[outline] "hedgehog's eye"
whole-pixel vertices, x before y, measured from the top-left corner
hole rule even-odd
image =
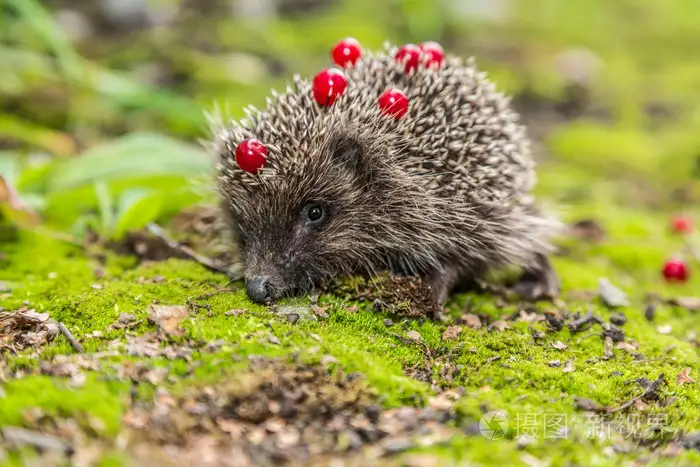
[[[325,220],[327,216],[328,211],[326,207],[323,203],[313,202],[306,205],[304,209],[305,215],[309,224],[318,224]]]

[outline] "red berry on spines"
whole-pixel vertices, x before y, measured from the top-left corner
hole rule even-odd
[[[329,68],[323,70],[316,75],[313,81],[312,88],[314,98],[319,105],[326,106],[330,106],[334,104],[338,97],[344,93],[347,87],[348,82],[343,72],[334,68]]]
[[[250,138],[243,141],[237,145],[235,153],[235,159],[240,168],[246,172],[255,173],[265,165],[267,161],[268,150],[257,138]]]
[[[354,66],[360,58],[362,54],[362,49],[360,43],[355,39],[351,37],[343,39],[336,43],[331,52],[332,59],[336,65],[343,67]]]
[[[669,282],[685,282],[689,279],[690,273],[689,269],[687,265],[682,259],[672,258],[667,261],[664,265],[662,272],[665,279]]]
[[[422,52],[421,62],[427,67],[433,67],[431,66],[441,67],[444,61],[444,51],[441,45],[436,42],[432,41],[421,43],[420,48]]]
[[[397,50],[394,56],[395,60],[401,63],[406,64],[404,70],[407,75],[418,67],[420,58],[422,53],[421,49],[418,45],[412,44],[406,44]]]
[[[409,101],[406,95],[401,91],[395,88],[391,88],[383,92],[378,99],[378,104],[380,109],[383,114],[398,119],[402,118],[408,111],[409,105]]]

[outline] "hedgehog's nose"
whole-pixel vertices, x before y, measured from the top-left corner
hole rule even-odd
[[[246,281],[246,288],[247,294],[251,300],[258,303],[262,303],[271,300],[273,289],[269,281],[263,277],[252,277]]]

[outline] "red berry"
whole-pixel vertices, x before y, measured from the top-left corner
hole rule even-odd
[[[434,65],[441,66],[444,60],[444,51],[442,47],[436,42],[424,42],[420,46],[423,56],[421,60],[427,66],[425,67],[430,67]]]
[[[689,269],[685,262],[675,259],[671,259],[666,262],[663,269],[663,275],[666,280],[672,282],[684,282],[688,280],[689,276]]]
[[[418,67],[419,61],[421,54],[421,48],[414,44],[406,44],[399,49],[395,54],[394,59],[401,63],[405,63],[405,72],[409,73],[414,70]]]
[[[398,89],[392,88],[383,92],[378,99],[378,104],[383,114],[386,115],[392,116],[396,119],[399,119],[407,113],[409,105],[409,101],[406,95]]]
[[[338,42],[333,48],[331,53],[334,63],[341,67],[354,66],[361,56],[362,52],[360,44],[356,39],[349,37]]]
[[[245,140],[238,144],[235,153],[235,158],[237,163],[242,170],[253,173],[262,168],[266,164],[268,152],[266,147],[258,140],[254,138],[250,138]]]
[[[693,223],[691,219],[687,217],[681,216],[677,216],[679,217],[674,218],[671,225],[672,229],[675,233],[683,234],[687,234],[693,232]]]
[[[313,95],[318,104],[324,106],[329,106],[333,104],[339,96],[345,92],[348,83],[344,74],[339,70],[333,68],[329,68],[323,70],[316,75],[313,81]]]

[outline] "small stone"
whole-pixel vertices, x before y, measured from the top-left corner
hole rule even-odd
[[[290,313],[285,315],[287,321],[293,324],[297,322],[299,319],[299,315],[296,313]]]
[[[627,320],[625,315],[622,313],[614,313],[610,318],[610,322],[616,325],[621,326],[625,324]]]
[[[698,432],[692,433],[685,436],[681,439],[681,445],[686,449],[692,449],[700,451],[700,431]]]
[[[394,322],[390,319],[384,319],[383,322],[385,326],[389,327],[394,325]]]
[[[661,334],[666,335],[670,334],[672,331],[672,326],[670,325],[662,325],[657,327],[657,331]]]
[[[548,366],[553,367],[559,367],[561,366],[561,362],[559,359],[555,359],[557,360],[554,360],[547,362]]]
[[[645,318],[650,322],[654,320],[655,312],[655,307],[652,303],[646,307],[644,314]]]

